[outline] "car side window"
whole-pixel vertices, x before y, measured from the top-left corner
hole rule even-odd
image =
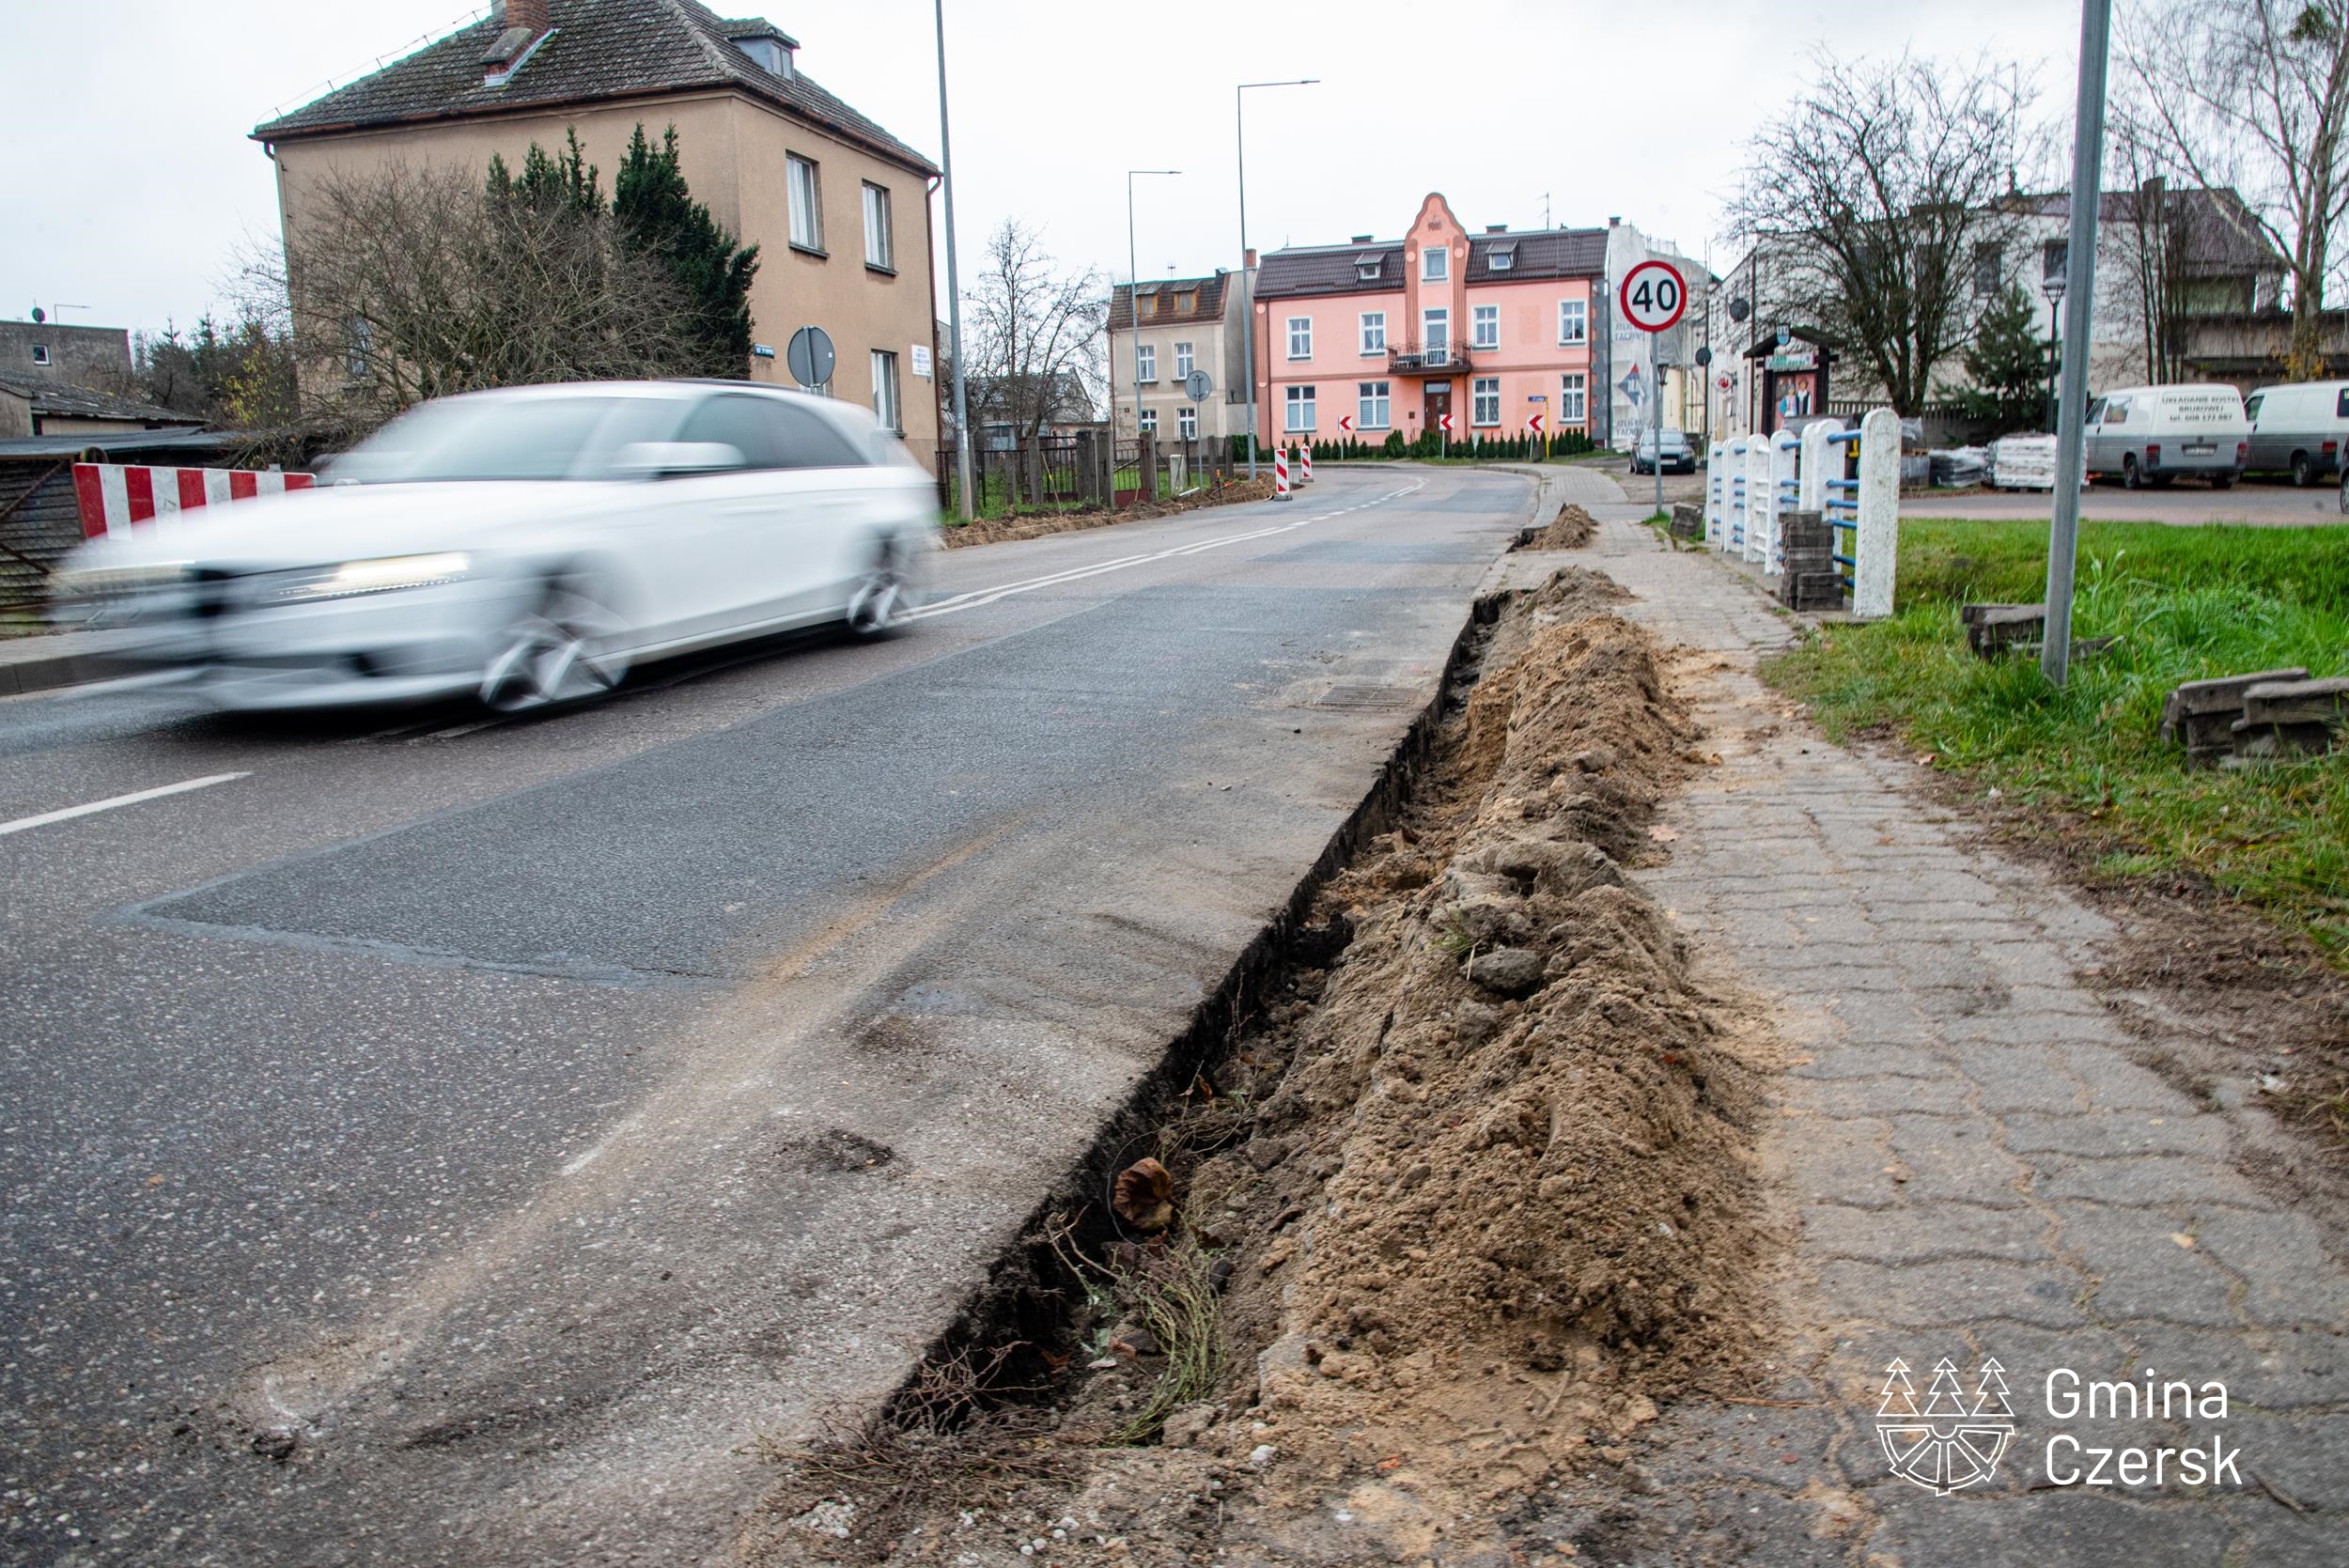
[[[706,400],[689,415],[677,439],[688,442],[714,442],[732,446],[742,453],[745,468],[756,470],[798,466],[785,461],[785,449],[774,424],[768,416],[766,399],[738,395],[721,395]]]
[[[870,466],[868,458],[829,421],[815,412],[776,397],[760,399],[762,416],[769,422],[779,454],[778,468],[835,468]]]
[[[2349,418],[2349,387],[2345,387],[2339,391],[2336,409],[2336,417]]]
[[[2263,395],[2254,395],[2246,404],[2246,417],[2255,422],[2264,399]]]
[[[2126,424],[2129,404],[2126,399],[2111,401],[2107,407],[2102,416],[2104,424]]]
[[[2102,421],[2106,405],[2104,399],[2099,398],[2092,402],[2084,417],[2084,423],[2088,426],[2095,426]]]

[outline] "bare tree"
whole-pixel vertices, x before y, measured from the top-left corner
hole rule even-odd
[[[989,383],[989,415],[1009,425],[1019,441],[1035,439],[1060,408],[1072,379],[1090,401],[1098,391],[1099,349],[1107,316],[1107,285],[1097,270],[1066,270],[1043,248],[1040,232],[1007,217],[988,240],[984,264],[967,299],[972,330],[966,339],[972,373]]]
[[[1799,101],[1749,141],[1746,168],[1729,206],[1734,233],[1768,254],[1773,307],[1835,340],[1900,413],[1921,413],[1939,367],[1972,338],[1977,261],[2012,241],[2024,218],[2015,195],[2023,171],[2040,162],[2044,140],[2029,122],[2030,97],[2016,74],[1983,62],[1964,69],[1906,54],[1890,63],[1847,62],[1821,53]]]
[[[2234,189],[2245,198],[2244,218],[2287,259],[2292,289],[2293,327],[2285,371],[2297,380],[2323,374],[2322,314],[2326,288],[2342,268],[2333,244],[2349,211],[2349,0],[2159,0],[2137,8],[2123,25],[2122,52],[2143,132],[2202,187]]]
[[[694,346],[677,329],[689,313],[675,281],[654,256],[619,242],[609,210],[598,201],[487,190],[455,171],[395,166],[374,175],[330,174],[303,192],[289,218],[284,287],[303,364],[305,400],[356,432],[424,399],[486,387],[540,382],[687,374],[700,370]]]

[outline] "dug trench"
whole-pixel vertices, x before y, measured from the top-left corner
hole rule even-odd
[[[1750,1393],[1757,1343],[1774,1337],[1769,1280],[1788,1243],[1753,1156],[1752,1117],[1779,1051],[1751,1002],[1694,985],[1684,942],[1633,874],[1665,852],[1656,809],[1706,758],[1652,637],[1610,609],[1628,596],[1605,576],[1569,566],[1537,589],[1484,599],[1387,778],[1144,1091],[1044,1205],[983,1291],[881,1415],[772,1454],[778,1481],[740,1542],[754,1563],[1504,1562],[1574,1548],[1544,1536],[1563,1491],[1605,1491],[1637,1431],[1675,1400]]]

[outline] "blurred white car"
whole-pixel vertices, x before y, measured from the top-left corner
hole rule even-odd
[[[143,658],[194,666],[205,692],[226,707],[263,708],[422,701],[474,694],[492,710],[514,711],[594,698],[617,684],[635,661],[832,621],[863,637],[884,634],[899,623],[938,526],[935,486],[897,439],[855,405],[739,382],[648,382],[544,386],[472,394],[420,405],[329,466],[317,488],[204,508],[80,546],[53,577],[59,621],[139,628]]]

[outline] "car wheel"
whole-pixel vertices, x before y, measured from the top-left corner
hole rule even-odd
[[[2143,488],[2144,480],[2138,464],[2138,460],[2134,455],[2123,455],[2123,483],[2125,489],[2135,490]]]
[[[2344,467],[2341,478],[2339,496],[2339,509],[2341,514],[2349,516],[2349,467]]]
[[[848,604],[845,619],[848,631],[858,638],[869,640],[883,637],[903,625],[910,596],[903,547],[894,538],[878,542],[870,564],[858,581]]]
[[[2290,469],[2292,481],[2296,488],[2309,488],[2314,481],[2316,476],[2311,463],[2306,452],[2295,452],[2291,458]]]
[[[579,588],[550,582],[534,608],[513,619],[499,636],[497,649],[486,666],[478,695],[484,706],[499,713],[521,713],[596,700],[616,687],[627,674],[627,658],[610,651],[609,644],[621,629],[621,621],[590,594]]]

